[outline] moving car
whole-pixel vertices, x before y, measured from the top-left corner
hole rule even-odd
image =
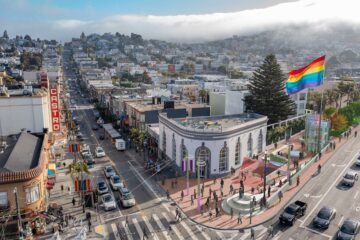
[[[343,223],[339,230],[337,234],[337,238],[335,239],[342,240],[355,240],[356,238],[356,236],[359,232],[360,225],[359,221],[355,220],[356,219],[347,218]]]
[[[307,207],[307,203],[300,201],[295,201],[295,202],[289,205],[284,209],[283,213],[279,216],[280,223],[292,225],[295,223],[296,218],[300,218],[300,217],[304,216]]]
[[[359,180],[358,179],[358,174],[354,172],[351,171],[347,172],[344,176],[342,181],[342,185],[346,186],[351,187],[354,185],[355,181]]]
[[[328,207],[324,207],[320,209],[320,210],[313,220],[313,225],[318,228],[323,229],[327,229],[329,226],[331,221],[335,218],[336,214],[336,210],[333,208]]]
[[[95,155],[97,158],[104,157],[106,156],[104,151],[102,147],[96,147],[95,151]]]
[[[116,209],[116,203],[113,196],[110,194],[106,194],[101,197],[102,200],[102,204],[105,210],[106,211],[107,211],[111,210]]]
[[[114,175],[110,177],[110,185],[113,190],[118,190],[120,188],[124,187],[124,186],[123,182],[122,182],[120,177],[118,175]]]
[[[109,166],[105,166],[104,169],[104,173],[107,178],[109,178],[114,175],[116,175],[116,174],[112,166],[108,165]]]
[[[120,201],[123,207],[131,207],[135,205],[135,199],[131,192],[126,188],[124,186],[123,188],[119,188],[120,197]]]
[[[359,167],[360,167],[360,155],[359,155],[356,160],[355,165]]]
[[[99,181],[97,185],[97,191],[99,195],[104,194],[109,192],[107,185],[105,182],[106,181]]]

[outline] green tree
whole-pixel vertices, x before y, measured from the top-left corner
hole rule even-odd
[[[68,166],[68,170],[67,174],[69,174],[74,177],[79,177],[81,173],[85,173],[89,174],[89,172],[87,164],[81,161],[77,161],[77,162],[72,163],[69,165]]]
[[[271,54],[266,57],[262,65],[254,72],[253,76],[248,85],[250,95],[245,98],[245,103],[247,110],[262,114],[269,117],[269,123],[275,123],[288,118],[289,115],[293,115],[296,113],[294,101],[285,93],[285,82],[286,78],[281,70],[280,66],[277,62],[275,55]]]
[[[209,94],[208,90],[204,89],[203,89],[199,91],[199,96],[200,96],[203,103],[208,103],[209,98]]]

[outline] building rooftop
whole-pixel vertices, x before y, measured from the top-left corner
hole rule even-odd
[[[127,102],[128,105],[140,112],[144,112],[154,110],[160,110],[164,109],[164,105],[163,103],[159,104],[152,104],[152,102],[136,101],[130,101],[132,102]],[[208,107],[208,105],[199,103],[178,102],[177,102],[175,102],[174,107],[174,109],[188,109],[195,108]]]
[[[10,136],[6,138],[6,147],[3,153],[0,153],[0,172],[17,172],[29,170],[36,167],[38,165],[43,139],[30,133],[22,132],[22,133],[15,135]]]
[[[186,118],[168,119],[177,125],[182,127],[182,128],[194,130],[194,129],[204,131],[213,131],[218,132],[216,131],[222,132],[233,129],[252,121],[261,119],[263,120],[267,119],[266,116],[254,113],[247,113],[243,114],[227,115],[219,116],[197,117]]]

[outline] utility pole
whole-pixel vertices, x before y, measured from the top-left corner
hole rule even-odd
[[[15,186],[14,191],[14,193],[16,205],[17,214],[18,218],[18,225],[19,235],[19,239],[22,240],[23,238],[23,232],[21,220],[21,216],[20,209],[19,205],[17,192],[17,188]]]

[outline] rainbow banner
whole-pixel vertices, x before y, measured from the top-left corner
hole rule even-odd
[[[308,65],[302,68],[295,70],[290,71],[288,74],[289,77],[286,83],[286,89],[288,94],[294,94],[306,88],[318,86],[323,84],[324,75],[325,67],[325,56],[321,56],[323,57],[318,58],[313,61]]]

